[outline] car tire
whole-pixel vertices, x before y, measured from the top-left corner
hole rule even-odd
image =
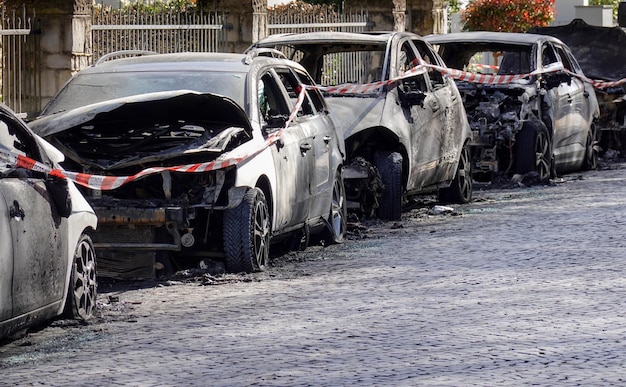
[[[462,148],[454,178],[450,186],[439,190],[438,195],[439,202],[446,203],[456,203],[463,204],[468,203],[471,201],[473,193],[472,168],[471,152],[469,147],[466,143]]]
[[[334,180],[329,214],[325,240],[329,243],[333,243],[335,244],[344,242],[347,228],[346,192],[341,172],[337,171]]]
[[[237,207],[225,210],[224,217],[223,238],[225,258],[224,264],[226,271],[231,273],[263,271],[268,263],[271,226],[268,205],[262,191],[257,188],[252,188],[245,194],[241,203]]]
[[[593,170],[597,169],[598,165],[598,141],[596,133],[596,128],[593,122],[587,134],[585,152],[585,156],[583,164],[583,170]]]
[[[96,305],[97,291],[96,268],[96,261],[95,250],[91,238],[87,235],[83,234],[79,240],[74,253],[74,259],[72,264],[70,282],[65,307],[65,316],[71,318],[86,321],[93,316]]]
[[[379,203],[377,214],[380,219],[385,220],[401,220],[402,198],[402,155],[397,152],[377,152],[374,157],[374,163],[377,168],[385,188]]]
[[[515,143],[516,167],[516,174],[526,174],[532,172],[536,172],[540,181],[548,180],[552,174],[552,161],[550,137],[546,129],[543,127],[538,128],[532,125],[525,125],[517,134]]]
[[[169,251],[157,251],[155,254],[155,266],[154,275],[156,279],[166,279],[172,276],[175,272],[174,266],[171,255]]]

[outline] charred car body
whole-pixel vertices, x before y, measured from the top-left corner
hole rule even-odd
[[[626,79],[626,29],[622,27],[604,27],[589,25],[580,19],[576,19],[566,25],[551,27],[536,27],[529,31],[537,34],[554,36],[569,46],[579,63],[586,76],[594,80],[614,82]],[[603,155],[608,151],[626,152],[626,85],[622,84],[595,90],[600,109],[600,115],[597,122],[598,130],[598,141]]]
[[[594,119],[600,114],[592,86],[576,77],[568,75],[562,69],[584,76],[583,72],[566,45],[552,37],[531,34],[488,32],[466,32],[441,35],[430,35],[425,37],[437,50],[449,67],[461,70],[506,76],[527,75],[521,79],[506,83],[486,84],[457,81],[474,135],[473,154],[475,178],[489,180],[497,174],[504,174],[536,172],[539,179],[544,180],[563,172],[596,167],[598,147]]]
[[[8,161],[12,157],[27,157],[44,165],[48,168],[59,168],[58,164],[63,158],[63,154],[30,131],[26,124],[5,106],[0,103],[0,199],[0,338],[7,336],[60,315],[86,320],[90,318],[96,306],[97,285],[96,280],[95,253],[89,234],[96,228],[97,218],[93,211],[72,182],[64,178],[26,168],[18,164]]]
[[[96,175],[132,176],[149,168],[178,167],[133,180],[113,190],[89,190],[88,197],[99,217],[100,229],[93,237],[99,251],[101,275],[125,277],[150,277],[155,260],[157,269],[168,270],[195,265],[204,260],[223,260],[227,272],[260,271],[267,265],[270,240],[275,237],[289,235],[306,245],[310,234],[325,232],[331,242],[341,242],[345,234],[345,194],[342,177],[343,147],[326,112],[324,100],[318,91],[301,87],[314,83],[304,69],[295,62],[245,54],[184,54],[150,54],[104,61],[82,71],[69,81],[46,107],[40,118],[30,123],[31,127],[61,149],[67,156],[66,168]],[[295,110],[298,96],[304,97],[299,110]]]
[[[444,66],[440,58],[420,36],[410,33],[362,33],[318,32],[316,33],[272,35],[254,44],[252,48],[276,49],[302,64],[318,84],[329,87],[343,85],[338,91],[325,93],[335,125],[342,132],[346,143],[347,160],[345,172],[346,188],[351,206],[369,215],[376,212],[381,219],[400,219],[402,200],[408,195],[439,190],[440,200],[465,203],[471,201],[472,189],[468,144],[471,134],[459,93],[453,80],[436,71],[412,71],[418,62],[424,61]]]

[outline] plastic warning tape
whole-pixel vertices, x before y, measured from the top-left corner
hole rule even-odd
[[[408,77],[427,72],[427,69],[433,69],[454,79],[471,83],[494,84],[498,85],[511,83],[537,75],[550,72],[563,71],[584,81],[589,83],[598,89],[613,87],[626,83],[626,78],[616,81],[605,81],[593,80],[575,73],[566,70],[562,67],[547,70],[543,69],[523,74],[502,75],[496,74],[482,74],[429,64],[419,59],[417,65],[406,72],[401,76],[390,80],[364,84],[343,84],[335,86],[318,86],[317,88],[331,94],[359,94],[372,92],[384,86],[396,83]],[[498,66],[480,65],[485,67],[497,69]]]
[[[165,171],[185,173],[199,173],[222,169],[245,162],[276,142],[281,134],[281,130],[269,135],[263,145],[257,150],[249,154],[224,159],[224,160],[168,167],[151,167],[143,170],[131,176],[116,176],[81,173],[52,168],[42,163],[22,155],[13,153],[0,147],[0,161],[12,166],[44,173],[61,178],[66,178],[84,187],[100,190],[113,190],[138,179]],[[418,65],[412,68],[399,77],[385,81],[363,84],[345,84],[334,86],[302,85],[294,90],[298,95],[296,102],[285,124],[286,129],[295,119],[304,101],[307,89],[315,89],[334,94],[352,94],[369,93],[387,85],[395,84],[405,78],[426,73],[429,67],[455,79],[474,83],[497,84],[506,84],[535,75],[548,72],[544,70],[526,74],[506,75],[500,75],[480,74],[437,66],[420,61]],[[626,83],[626,79],[615,81],[598,81],[564,70],[569,74],[591,84],[598,89],[613,87]],[[551,69],[550,72],[564,69]]]
[[[301,107],[305,98],[306,90],[306,88],[302,85],[300,85],[294,90],[298,95],[295,106],[290,114],[288,119],[285,124],[284,128],[287,128],[290,124],[297,116],[297,114]]]
[[[51,167],[45,164],[23,155],[13,153],[0,147],[0,161],[10,166],[26,169],[47,174],[61,178],[66,178],[80,185],[91,189],[102,190],[113,190],[138,179],[165,171],[185,173],[202,173],[222,169],[243,163],[247,161],[273,144],[279,139],[282,131],[280,131],[270,134],[262,146],[254,152],[234,157],[227,158],[223,160],[168,167],[153,167],[147,168],[131,176],[119,176],[101,175],[73,172]]]
[[[25,156],[13,153],[0,147],[0,160],[10,166],[26,169],[68,179],[79,185],[92,189],[101,190],[113,190],[144,177],[166,171],[184,173],[202,173],[217,170],[244,163],[273,144],[281,137],[282,129],[269,135],[261,147],[250,154],[227,158],[223,160],[168,167],[150,167],[130,176],[123,176],[101,175],[82,173],[52,168],[47,165]],[[296,103],[285,125],[285,129],[294,120],[305,98],[306,86],[301,86],[296,89],[298,96]]]

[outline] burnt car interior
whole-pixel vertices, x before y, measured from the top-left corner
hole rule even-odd
[[[299,61],[302,66],[310,73],[316,83],[326,86],[333,86],[348,83],[357,83],[362,84],[376,82],[386,78],[383,67],[385,56],[384,46],[378,45],[368,45],[364,44],[356,45],[329,44],[300,45],[296,47],[287,47],[291,51],[290,59]],[[343,71],[336,71],[338,66]]]
[[[467,43],[458,43],[454,44],[447,44],[440,47],[439,52],[444,61],[449,67],[457,69],[466,69],[470,66],[475,65],[491,65],[497,67],[496,73],[500,75],[522,74],[526,74],[532,71],[536,67],[533,60],[532,51],[530,46],[488,43],[484,45],[477,43],[465,44]],[[473,68],[480,73],[494,73],[493,68],[477,66]]]

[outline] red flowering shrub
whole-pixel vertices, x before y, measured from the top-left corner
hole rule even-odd
[[[554,20],[555,11],[554,6],[554,0],[471,0],[467,7],[462,13],[462,20],[465,24],[463,29],[467,31],[493,31],[516,32],[524,32],[533,27],[538,26],[545,26]]]

